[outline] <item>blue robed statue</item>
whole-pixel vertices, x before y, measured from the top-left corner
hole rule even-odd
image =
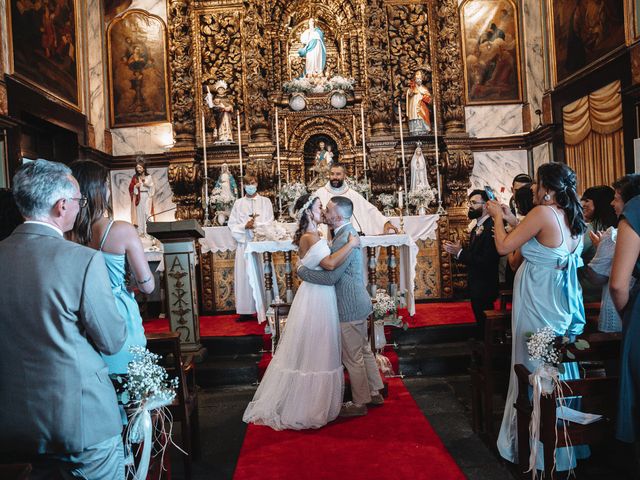
[[[321,29],[315,26],[315,22],[313,18],[309,20],[309,28],[302,33],[300,40],[303,45],[298,51],[299,55],[305,59],[305,65],[304,76],[323,76],[326,62],[326,49],[324,41],[324,35]]]

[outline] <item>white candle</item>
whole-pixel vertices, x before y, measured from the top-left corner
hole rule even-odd
[[[287,123],[287,119],[285,116],[284,123],[284,132],[285,150],[289,149],[288,148],[288,138]]]
[[[361,119],[361,128],[362,142],[363,162],[364,176],[367,177],[367,168],[366,147],[365,128],[365,124],[364,109],[362,103],[360,107]]]
[[[439,168],[439,153],[438,134],[437,111],[435,100],[434,99],[433,106],[434,131],[435,141],[435,145],[436,167],[436,173],[438,196],[438,202],[440,206],[442,202],[441,195],[441,182]]]
[[[279,131],[279,124],[278,109],[276,105],[275,110],[275,114],[276,136],[276,149],[277,163],[278,185],[278,197],[279,213],[282,214],[282,202],[280,194],[281,190],[281,163],[280,154]]]
[[[239,160],[240,170],[240,177],[241,189],[240,196],[244,195],[244,189],[243,180],[244,176],[243,171],[242,145],[241,132],[241,127],[240,114],[238,110],[237,115],[237,125],[238,147]]]
[[[401,211],[404,206],[404,201],[403,190],[401,186],[400,189],[398,191],[398,206],[400,209]]]
[[[353,116],[352,114],[353,126],[353,136],[354,148],[357,143],[357,135],[356,122],[356,118],[355,113]]]
[[[204,175],[205,197],[205,205],[208,205],[208,197],[209,199],[208,190],[208,176],[207,153],[206,137],[205,120],[205,116],[203,112],[202,117],[202,133],[203,155],[203,165]]]
[[[402,114],[401,103],[402,102],[398,101],[398,116],[400,133],[401,149],[401,157],[402,163],[403,177],[404,191],[407,192],[407,179],[406,168],[405,155],[403,135],[403,123]],[[399,205],[401,209],[403,205]]]

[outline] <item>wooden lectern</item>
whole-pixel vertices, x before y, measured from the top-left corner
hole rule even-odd
[[[193,354],[200,361],[206,354],[206,350],[200,342],[197,282],[195,272],[197,258],[195,240],[205,236],[204,231],[196,220],[191,219],[171,222],[147,222],[147,232],[162,241],[164,247],[166,306],[169,317],[170,329],[180,335],[182,352]]]

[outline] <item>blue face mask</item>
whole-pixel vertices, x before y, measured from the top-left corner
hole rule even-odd
[[[246,185],[245,184],[244,189],[247,195],[251,196],[255,194],[257,191],[257,186],[255,185]]]

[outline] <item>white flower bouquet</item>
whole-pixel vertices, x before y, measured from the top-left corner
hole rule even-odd
[[[329,80],[324,86],[325,92],[329,92],[339,90],[346,92],[354,90],[355,80],[351,78],[347,78],[337,75]]]
[[[428,207],[428,205],[434,201],[436,197],[436,193],[435,189],[424,187],[417,190],[409,192],[408,199],[409,204],[418,207]]]
[[[209,201],[210,205],[214,207],[216,211],[227,211],[231,209],[236,199],[223,192],[222,188],[214,188],[210,193],[209,197]]]
[[[164,367],[158,364],[160,356],[150,352],[146,348],[139,346],[133,346],[129,348],[133,356],[133,360],[128,364],[128,374],[124,386],[123,399],[122,397],[123,404],[134,404],[151,401],[166,404],[171,403],[175,396],[178,385],[178,378],[169,379],[168,375]]]
[[[348,186],[355,191],[364,196],[371,191],[369,183],[364,181],[364,179],[356,179],[352,177],[348,177],[346,180]]]
[[[373,312],[375,318],[381,319],[388,315],[392,315],[397,313],[397,306],[395,301],[392,297],[387,294],[386,290],[380,288],[376,293],[373,304]]]
[[[294,183],[289,183],[283,184],[279,195],[282,200],[284,204],[295,204],[298,198],[307,193],[306,185],[300,182],[296,182]]]
[[[383,193],[383,194],[378,194],[377,199],[383,207],[388,208],[392,208],[395,206],[396,196],[392,194]]]

